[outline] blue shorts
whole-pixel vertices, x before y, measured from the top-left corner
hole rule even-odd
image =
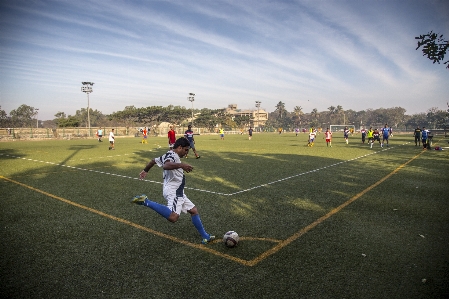
[[[190,141],[190,147],[191,149],[195,149],[195,146],[194,141]]]

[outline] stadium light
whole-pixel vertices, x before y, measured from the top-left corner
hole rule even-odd
[[[38,114],[39,108],[35,108],[36,113],[36,117],[37,127],[37,129],[39,124],[38,119]]]
[[[95,84],[92,82],[82,82],[83,86],[84,87],[81,87],[82,92],[84,92],[87,94],[88,102],[88,111],[87,109],[88,115],[88,131],[89,136],[91,136],[90,127],[90,108],[89,97],[89,93],[93,92],[92,88],[93,87],[91,86]]]
[[[195,94],[193,93],[189,93],[188,102],[189,100],[192,104],[192,115],[191,124],[193,128],[193,106],[194,98]]]
[[[259,116],[259,111],[261,103],[261,101],[256,101],[257,113],[257,123],[258,131],[260,131],[260,127]]]

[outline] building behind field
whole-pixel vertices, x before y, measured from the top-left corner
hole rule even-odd
[[[226,112],[232,115],[237,116],[248,116],[252,118],[252,126],[256,128],[264,126],[268,119],[268,112],[261,108],[257,109],[249,110],[251,109],[243,110],[237,108],[237,104],[229,104],[227,108],[226,107]]]

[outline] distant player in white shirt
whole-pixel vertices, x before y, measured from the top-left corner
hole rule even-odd
[[[344,129],[344,138],[347,145],[348,143],[348,139],[350,131],[349,130],[346,126]]]
[[[133,198],[131,202],[151,208],[169,221],[175,223],[179,218],[181,212],[191,214],[191,220],[195,227],[201,235],[203,244],[207,244],[216,238],[206,232],[201,221],[200,216],[196,207],[184,193],[185,181],[184,171],[190,172],[194,169],[191,165],[181,162],[180,158],[188,154],[190,147],[190,141],[183,137],[176,140],[172,150],[157,158],[152,159],[140,173],[139,177],[142,181],[150,169],[155,165],[164,168],[163,175],[164,180],[163,187],[163,196],[167,201],[167,205],[162,205],[148,199],[144,194]]]
[[[312,147],[314,145],[314,141],[316,137],[316,131],[314,130],[312,131],[310,131],[309,135],[309,139],[308,146]]]
[[[113,128],[109,134],[109,144],[110,142],[109,150],[115,150],[114,144],[115,146],[115,139],[114,130]]]

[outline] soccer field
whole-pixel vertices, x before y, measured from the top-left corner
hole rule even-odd
[[[1,293],[10,298],[211,298],[222,296],[240,298],[442,298],[449,295],[447,285],[449,269],[449,215],[447,198],[449,193],[449,151],[424,150],[415,146],[411,135],[394,135],[388,147],[362,145],[360,135],[351,136],[348,144],[336,132],[329,148],[320,133],[313,147],[307,147],[307,135],[261,133],[248,140],[247,135],[226,135],[224,141],[217,135],[195,136],[197,150],[202,158],[194,159],[193,153],[181,161],[195,166],[193,172],[186,174],[186,194],[197,206],[206,230],[218,238],[208,246],[200,244],[201,239],[187,214],[182,214],[177,224],[170,223],[149,208],[130,204],[130,198],[144,193],[152,200],[165,204],[162,194],[162,169],[154,167],[143,181],[138,180],[139,173],[150,159],[162,155],[168,148],[167,137],[148,138],[148,144],[140,144],[140,138],[116,138],[116,150],[108,150],[108,141],[100,143],[95,139],[0,142],[0,173],[2,242]],[[237,230],[241,240],[236,248],[226,248],[220,239],[227,230]],[[447,144],[448,138],[434,138],[434,146]]]

